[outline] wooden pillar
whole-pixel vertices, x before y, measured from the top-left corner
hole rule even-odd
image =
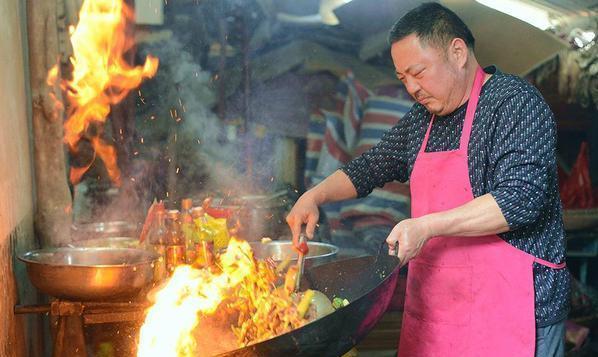
[[[27,21],[29,49],[30,79],[32,98],[32,109],[35,191],[35,199],[36,203],[34,221],[36,234],[43,247],[64,245],[70,242],[70,234],[72,202],[67,180],[63,138],[63,124],[64,112],[58,108],[57,103],[62,104],[62,95],[58,84],[51,89],[46,82],[47,73],[58,61],[60,55],[57,26],[58,2],[54,0],[39,1],[33,0],[27,0]]]

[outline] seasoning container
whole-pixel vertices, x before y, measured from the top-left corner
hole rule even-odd
[[[191,211],[192,218],[195,219],[200,219],[204,217],[205,212],[203,208],[204,207],[193,207]]]
[[[167,225],[165,261],[166,269],[168,275],[172,275],[172,274],[178,265],[185,264],[186,260],[186,248],[180,226],[180,214],[178,210],[169,210],[167,213],[166,227]]]
[[[196,207],[192,209],[192,216],[196,229],[196,233],[194,241],[194,249],[195,257],[193,264],[197,267],[208,267],[214,264],[214,248],[213,235],[206,223],[205,210],[201,207]]]
[[[156,226],[151,232],[149,239],[149,243],[151,250],[158,254],[158,258],[154,264],[154,274],[155,280],[160,281],[166,277],[166,266],[165,262],[166,254],[166,228],[165,223],[166,213],[163,209],[156,212]]]
[[[195,243],[197,232],[193,219],[192,212],[193,206],[192,208],[193,203],[190,198],[186,198],[181,201],[180,223],[181,231],[186,249],[186,264],[192,264],[196,259]]]

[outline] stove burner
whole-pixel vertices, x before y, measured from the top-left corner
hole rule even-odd
[[[78,357],[87,357],[86,346],[83,326],[95,324],[143,321],[145,309],[149,307],[149,303],[135,302],[83,302],[60,300],[55,300],[48,304],[34,305],[15,305],[14,314],[50,314],[55,320],[53,331],[53,339],[54,345],[52,357],[61,357],[65,356]]]

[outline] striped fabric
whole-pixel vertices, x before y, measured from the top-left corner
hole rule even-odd
[[[307,137],[306,166],[305,176],[306,182],[306,187],[310,187],[318,183],[324,178],[349,161],[352,157],[351,153],[356,143],[358,137],[363,110],[363,101],[371,94],[368,90],[355,80],[353,74],[350,72],[340,80],[334,97],[335,107],[334,111],[319,110],[311,115]]]
[[[371,93],[354,79],[353,75],[349,72],[346,76],[340,79],[335,96],[335,111],[320,110],[312,115],[307,138],[306,169],[305,177],[306,181],[306,187],[311,187],[322,181],[326,177],[348,162],[352,157],[352,153],[359,137],[359,132],[363,115],[363,102]],[[333,236],[340,239],[351,235],[350,228],[342,223],[340,213],[345,202],[323,205],[321,209],[325,214]]]
[[[307,135],[305,170],[305,183],[306,187],[311,187],[322,179],[317,180],[315,177],[320,155],[323,145],[324,134],[326,127],[322,113],[318,112],[311,115]]]
[[[341,220],[351,220],[354,228],[363,229],[373,226],[385,225],[391,227],[401,220],[408,217],[410,209],[409,194],[409,185],[397,182],[390,182],[383,187],[375,189],[370,195],[347,204],[341,209]],[[384,132],[396,125],[400,118],[408,112],[413,103],[405,100],[384,96],[369,96],[364,103],[364,116],[361,122],[359,138],[353,155],[358,156],[369,149],[379,141]]]
[[[320,110],[312,114],[307,137],[306,163],[305,174],[306,187],[312,187],[356,156],[362,153],[379,141],[383,133],[394,125],[409,109],[412,103],[401,99],[383,96],[375,96],[358,82],[349,74],[340,80],[335,97],[335,111]],[[331,240],[337,244],[342,242],[349,243],[348,239],[354,236],[354,232],[381,226],[390,227],[409,215],[409,190],[407,185],[396,182],[391,182],[381,189],[377,189],[367,197],[359,199],[324,205],[321,209],[325,215],[331,232]]]

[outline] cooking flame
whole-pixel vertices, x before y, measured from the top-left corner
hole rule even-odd
[[[69,106],[64,126],[65,132],[64,140],[72,151],[76,152],[78,143],[84,135],[91,136],[89,140],[96,156],[102,160],[112,181],[116,184],[120,184],[120,171],[117,165],[115,149],[101,138],[104,124],[110,111],[110,106],[118,103],[124,99],[131,90],[139,86],[144,79],[154,77],[158,67],[158,59],[148,55],[143,66],[130,66],[124,58],[124,54],[134,46],[134,37],[125,35],[125,28],[133,18],[133,12],[120,0],[84,0],[79,15],[79,23],[70,29],[73,54],[70,60],[73,66],[72,79],[61,83],[61,87],[66,90]],[[87,167],[71,169],[70,178],[72,183],[76,184],[91,165],[93,161]],[[53,85],[58,77],[58,67],[54,66],[49,72],[47,80],[49,85]],[[95,134],[87,131],[92,123],[95,127]]]
[[[283,287],[277,288],[275,284],[277,277],[275,269],[268,262],[255,260],[248,242],[231,239],[226,252],[218,258],[218,269],[196,269],[188,265],[179,266],[166,284],[156,295],[155,303],[148,311],[144,324],[141,328],[138,347],[138,357],[158,356],[187,357],[200,355],[203,346],[199,346],[195,337],[198,329],[200,334],[208,334],[209,325],[214,321],[232,321],[226,327],[233,341],[233,348],[242,346],[272,337],[303,325],[306,321],[298,315],[297,305]],[[214,337],[203,339],[209,343],[226,338],[225,333],[221,333]],[[218,313],[218,318],[210,320],[201,326],[201,322]]]

